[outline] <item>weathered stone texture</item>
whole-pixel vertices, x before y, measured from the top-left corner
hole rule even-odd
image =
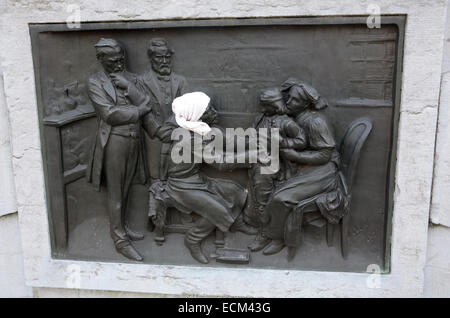
[[[427,264],[425,268],[425,273],[424,296],[429,297],[450,297],[450,239],[450,229],[443,226],[431,226],[429,230]]]
[[[16,200],[13,177],[11,156],[10,133],[10,129],[8,117],[8,112],[6,106],[6,100],[4,92],[3,77],[3,73],[0,64],[0,181],[0,216],[7,214],[16,212],[17,210]]]
[[[80,266],[82,275],[81,288],[160,293],[182,295],[186,294],[228,296],[379,296],[422,296],[427,239],[427,228],[430,206],[436,129],[447,1],[443,0],[391,1],[376,1],[383,14],[408,14],[407,20],[398,147],[392,245],[392,273],[381,277],[381,288],[367,288],[367,274],[259,270],[215,269],[85,262],[73,262]],[[5,75],[5,92],[12,132],[11,138],[13,162],[27,283],[34,286],[65,287],[66,280],[65,269],[72,262],[51,260],[50,253],[37,113],[36,98],[28,23],[64,22],[71,14],[66,10],[72,1],[7,0],[0,3],[0,62]],[[125,1],[120,0],[95,2],[85,0],[79,2],[82,21],[150,20],[154,19],[295,16],[358,15],[366,14],[370,0],[320,1],[298,0],[277,1],[273,0],[243,0],[220,1],[189,0]]]
[[[439,224],[450,227],[450,123],[450,35],[450,23],[448,22],[450,18],[450,10],[447,13],[447,28],[445,38],[444,54],[442,72],[441,91],[436,145],[435,164],[432,199],[431,220],[434,224]]]
[[[23,256],[21,248],[17,213],[0,217],[0,243],[0,297],[30,297],[32,294],[32,289],[25,285],[23,266]]]

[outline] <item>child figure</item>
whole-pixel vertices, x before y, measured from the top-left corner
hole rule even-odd
[[[254,128],[258,131],[261,128],[267,128],[269,132],[271,128],[278,128],[280,136],[280,149],[292,149],[301,150],[305,148],[306,144],[305,134],[303,130],[293,119],[286,115],[285,106],[280,89],[276,88],[270,88],[262,91],[260,98],[260,104],[262,108],[262,114],[258,116],[254,124]],[[268,222],[268,216],[264,211],[272,192],[278,183],[287,179],[291,175],[290,163],[282,158],[280,158],[280,166],[277,172],[270,174],[262,174],[261,169],[265,165],[259,162],[253,165],[249,172],[250,185],[254,206],[259,224],[260,230],[254,241],[248,246],[251,251],[258,251],[262,249],[272,241],[262,234],[262,226]],[[270,141],[266,143],[269,145]]]

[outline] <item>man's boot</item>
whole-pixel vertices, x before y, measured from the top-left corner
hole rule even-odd
[[[243,220],[243,219],[242,215],[240,215],[231,226],[230,229],[231,232],[241,232],[245,234],[252,235],[254,235],[258,233],[258,231],[257,229],[246,224]]]
[[[252,243],[249,244],[248,247],[252,252],[257,252],[261,250],[267,246],[268,244],[272,242],[272,239],[269,238],[262,234],[262,232],[260,231],[255,238]]]
[[[272,242],[269,246],[264,249],[263,254],[266,255],[271,255],[279,253],[285,246],[283,240],[278,240],[272,240]]]
[[[205,264],[209,263],[209,261],[207,257],[203,254],[200,243],[192,243],[187,240],[187,238],[185,238],[184,241],[185,245],[188,249],[190,252],[192,257],[199,262],[203,264]]]
[[[115,243],[116,250],[124,256],[132,260],[138,261],[142,261],[144,259],[143,258],[136,249],[132,246],[130,241],[126,240],[120,240],[116,242]]]
[[[133,231],[126,223],[124,227],[127,234],[131,240],[135,241],[139,240],[143,240],[144,238],[144,234],[139,232]]]

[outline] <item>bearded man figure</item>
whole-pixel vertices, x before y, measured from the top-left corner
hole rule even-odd
[[[150,60],[150,67],[148,71],[139,76],[137,86],[145,95],[149,96],[152,102],[152,113],[143,118],[143,126],[145,129],[144,139],[146,151],[147,165],[149,172],[151,181],[167,180],[167,166],[169,158],[169,144],[162,142],[160,130],[168,118],[173,114],[172,109],[172,103],[175,98],[182,95],[187,92],[187,83],[184,77],[174,73],[172,70],[172,57],[175,51],[169,47],[167,41],[162,38],[155,38],[150,41],[147,53]]]

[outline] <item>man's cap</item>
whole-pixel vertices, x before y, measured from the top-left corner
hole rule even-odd
[[[148,49],[152,52],[159,49],[166,49],[170,52],[169,53],[173,54],[174,52],[170,47],[169,49],[168,41],[164,38],[152,38],[150,41]]]
[[[112,48],[116,47],[120,47],[120,45],[116,40],[112,39],[101,38],[94,46],[97,48],[108,47],[112,47]]]
[[[159,47],[167,47],[168,45],[168,43],[166,39],[162,38],[152,38],[150,42],[150,46]]]

